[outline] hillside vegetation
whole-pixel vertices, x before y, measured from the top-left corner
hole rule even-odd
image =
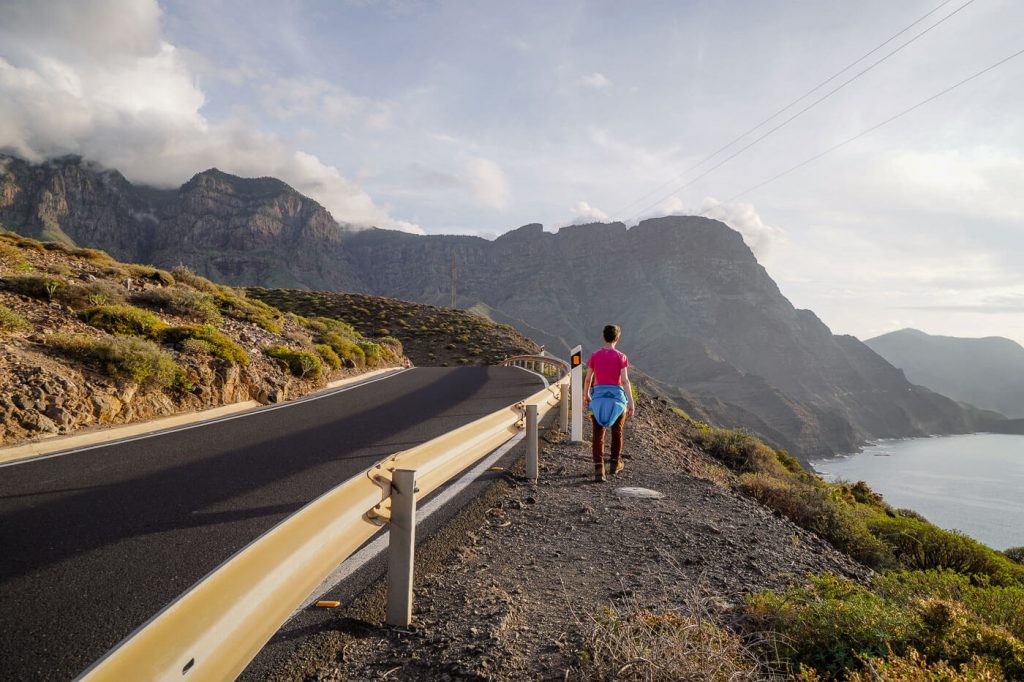
[[[402,365],[407,361],[400,342],[389,334],[364,335],[343,320],[330,317],[305,317],[285,312],[230,287],[215,284],[182,267],[169,271],[116,261],[100,251],[35,240],[4,232],[0,237],[0,441],[5,445],[28,438],[64,434],[89,425],[126,422],[253,399],[270,404],[323,387],[331,380],[377,368]]]
[[[459,310],[361,294],[306,291],[291,289],[248,288],[247,295],[283,310],[303,315],[325,315],[346,320],[358,331],[364,334],[393,336],[400,341],[406,354],[415,364],[424,366],[493,365],[512,355],[536,353],[540,350],[536,344],[508,325],[498,324],[479,316]]]
[[[677,410],[694,444],[735,473],[734,487],[832,544],[837,549],[877,571],[865,585],[827,574],[795,578],[788,588],[750,595],[744,615],[746,632],[751,641],[768,642],[783,667],[800,671],[797,680],[1024,680],[1024,552],[1019,547],[999,553],[961,533],[940,529],[912,510],[893,508],[863,482],[831,484],[808,472],[784,451],[774,450],[745,432],[714,428]]]

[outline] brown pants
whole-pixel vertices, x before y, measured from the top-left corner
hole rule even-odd
[[[601,426],[596,420],[592,414],[591,419],[593,428],[592,449],[593,459],[594,463],[603,463],[604,459],[604,445],[606,428]],[[623,429],[625,418],[625,412],[610,426],[611,432],[611,460],[616,461],[620,459],[622,451],[622,444]]]

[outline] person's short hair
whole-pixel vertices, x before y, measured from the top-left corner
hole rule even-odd
[[[621,335],[621,330],[618,325],[611,324],[604,326],[603,333],[604,341],[609,343],[618,341]]]

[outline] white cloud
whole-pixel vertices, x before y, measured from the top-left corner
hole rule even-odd
[[[482,157],[467,157],[465,161],[466,173],[466,179],[475,200],[482,205],[500,210],[508,207],[509,193],[508,181],[504,172],[496,162]]]
[[[325,118],[334,123],[359,124],[370,130],[381,131],[388,129],[391,125],[394,110],[390,103],[355,95],[335,84],[316,78],[278,78],[262,83],[259,88],[263,104],[270,113],[282,119],[290,119],[302,116]]]
[[[574,217],[569,224],[579,224],[595,222],[607,222],[610,218],[608,214],[584,201],[579,201],[573,206],[571,210]]]
[[[208,120],[202,113],[205,98],[180,52],[162,38],[159,5],[153,0],[94,0],[39,3],[17,0],[4,8],[4,22],[0,26],[0,148],[32,160],[74,152],[105,166],[117,168],[133,181],[165,186],[178,185],[196,172],[214,166],[231,173],[250,176],[275,175],[325,205],[339,221],[355,225],[371,225],[423,232],[417,225],[393,219],[385,208],[377,205],[361,187],[312,155],[295,149],[240,115],[217,121]],[[381,113],[358,98],[348,98],[339,92],[318,92],[318,102],[337,115],[352,110],[365,115],[367,126],[382,125]]]
[[[599,72],[594,72],[590,74],[580,77],[577,82],[580,85],[596,89],[605,89],[611,85],[611,81],[603,74]]]
[[[699,213],[706,216],[720,220],[739,232],[743,237],[746,243],[759,258],[774,244],[785,239],[785,232],[780,228],[765,224],[761,217],[752,204],[737,202],[724,203],[712,197],[706,197],[703,202]]]

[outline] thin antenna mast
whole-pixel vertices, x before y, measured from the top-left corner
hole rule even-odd
[[[456,308],[456,297],[457,271],[456,258],[454,254],[452,255],[451,270],[451,308]]]

